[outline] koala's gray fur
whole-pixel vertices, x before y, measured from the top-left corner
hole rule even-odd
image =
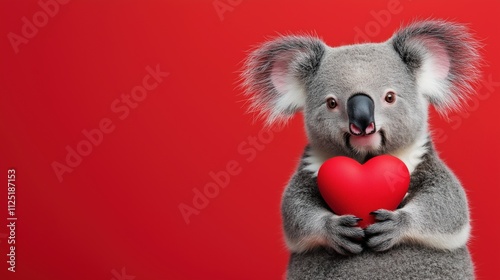
[[[441,21],[425,21],[412,24],[398,31],[386,42],[351,45],[332,48],[316,38],[308,36],[284,36],[263,44],[249,56],[242,75],[254,108],[267,115],[269,124],[284,119],[303,109],[309,143],[297,170],[284,192],[282,203],[282,213],[285,238],[291,254],[287,275],[289,279],[474,279],[474,268],[466,245],[470,230],[469,212],[465,193],[456,177],[441,161],[433,148],[427,124],[429,104],[433,104],[440,112],[456,109],[471,91],[471,84],[478,79],[478,44],[463,25]],[[348,156],[362,163],[379,154],[389,154],[399,157],[411,172],[410,191],[396,211],[380,209],[374,212],[377,222],[364,229],[357,227],[358,219],[351,215],[340,216],[332,213],[319,193],[316,181],[317,169],[327,159],[334,156]],[[358,136],[352,132],[346,104],[349,98],[360,93],[367,96],[373,101],[376,133]],[[334,99],[336,105],[326,107],[326,101]],[[394,92],[395,101],[386,96]]]

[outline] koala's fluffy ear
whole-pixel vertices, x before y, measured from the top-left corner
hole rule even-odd
[[[305,84],[309,78],[313,75],[319,66],[325,50],[325,46],[323,42],[316,38],[308,36],[284,36],[265,43],[260,46],[250,54],[245,63],[242,75],[246,95],[250,96],[251,105],[251,109],[258,111],[267,117],[267,123],[271,124],[278,120],[285,120],[304,107],[306,98],[305,88]]]
[[[479,64],[478,43],[463,25],[442,21],[424,21],[412,24],[398,31],[390,40],[393,46],[413,74],[415,75],[419,92],[425,96],[440,112],[444,113],[451,109],[458,109],[472,91],[472,85],[479,77]]]

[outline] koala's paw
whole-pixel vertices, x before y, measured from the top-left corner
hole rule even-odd
[[[343,255],[349,255],[358,254],[362,252],[363,248],[361,244],[365,234],[363,230],[359,227],[357,225],[360,219],[352,215],[345,215],[341,216],[333,215],[328,218],[326,224],[327,238],[329,246],[336,252]]]
[[[365,229],[366,243],[367,247],[368,247],[375,251],[385,251],[391,248],[400,242],[402,238],[402,233],[405,226],[404,218],[402,212],[398,211],[390,211],[381,209],[371,213],[375,218],[377,222],[371,225]]]

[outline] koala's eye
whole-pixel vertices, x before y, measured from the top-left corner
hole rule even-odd
[[[386,93],[385,100],[386,102],[391,104],[395,102],[396,98],[396,94],[394,92],[390,91]]]
[[[337,107],[337,102],[333,97],[329,97],[326,101],[326,103],[328,107],[328,108],[333,109]]]

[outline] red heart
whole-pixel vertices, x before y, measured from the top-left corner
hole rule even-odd
[[[341,156],[332,158],[323,163],[318,172],[317,182],[321,194],[334,213],[341,215],[351,214],[362,219],[359,223],[360,227],[364,228],[375,222],[374,217],[369,213],[381,209],[394,210],[398,207],[408,190],[410,179],[410,174],[405,164],[396,157],[388,155],[382,155],[372,158],[362,165],[356,161],[350,158]]]

